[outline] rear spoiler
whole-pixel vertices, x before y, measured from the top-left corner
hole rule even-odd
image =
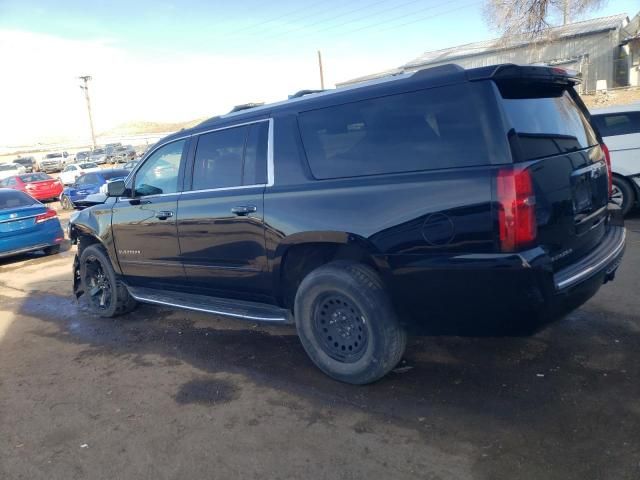
[[[493,66],[472,69],[467,71],[468,79],[472,81],[491,79],[498,81],[508,81],[537,82],[550,84],[572,86],[581,83],[581,79],[578,72],[557,67],[543,66],[536,66],[508,64]]]

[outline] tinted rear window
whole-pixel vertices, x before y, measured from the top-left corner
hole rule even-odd
[[[34,173],[30,174],[20,175],[20,179],[25,183],[35,182],[39,181],[43,181],[52,179],[53,178],[44,173]]]
[[[320,179],[361,176],[482,165],[490,163],[488,151],[483,132],[483,126],[467,85],[456,85],[365,100],[301,113],[299,119],[304,146],[313,175]]]
[[[19,191],[15,190],[0,190],[0,210],[5,209],[9,209],[16,208],[33,205],[39,203],[29,196]]]
[[[537,92],[534,98],[522,96],[522,90],[517,91],[517,99],[503,93],[503,104],[509,126],[515,133],[519,141],[524,161],[575,151],[598,144],[595,134],[584,113],[574,101],[570,94],[565,89]]]
[[[601,114],[592,115],[592,119],[600,133],[604,137],[640,133],[640,112],[621,112],[617,113]]]

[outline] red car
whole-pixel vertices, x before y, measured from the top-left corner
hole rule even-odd
[[[57,200],[63,190],[63,186],[59,180],[55,179],[44,173],[39,172],[31,173],[12,176],[0,181],[0,188],[10,188],[22,191],[39,201],[52,200]]]

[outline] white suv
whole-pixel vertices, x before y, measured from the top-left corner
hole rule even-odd
[[[591,110],[592,118],[610,152],[613,175],[613,185],[612,200],[620,206],[625,214],[640,202],[640,102],[630,105],[604,108]]]

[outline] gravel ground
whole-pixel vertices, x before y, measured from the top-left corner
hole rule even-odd
[[[191,478],[330,479],[640,479],[640,273],[640,215],[630,219],[627,255],[616,280],[580,309],[531,338],[420,337],[412,340],[400,369],[374,385],[357,387],[336,383],[319,372],[306,357],[291,327],[270,327],[148,306],[115,321],[97,318],[71,296],[72,249],[55,256],[32,255],[0,260],[0,479],[187,479]]]

